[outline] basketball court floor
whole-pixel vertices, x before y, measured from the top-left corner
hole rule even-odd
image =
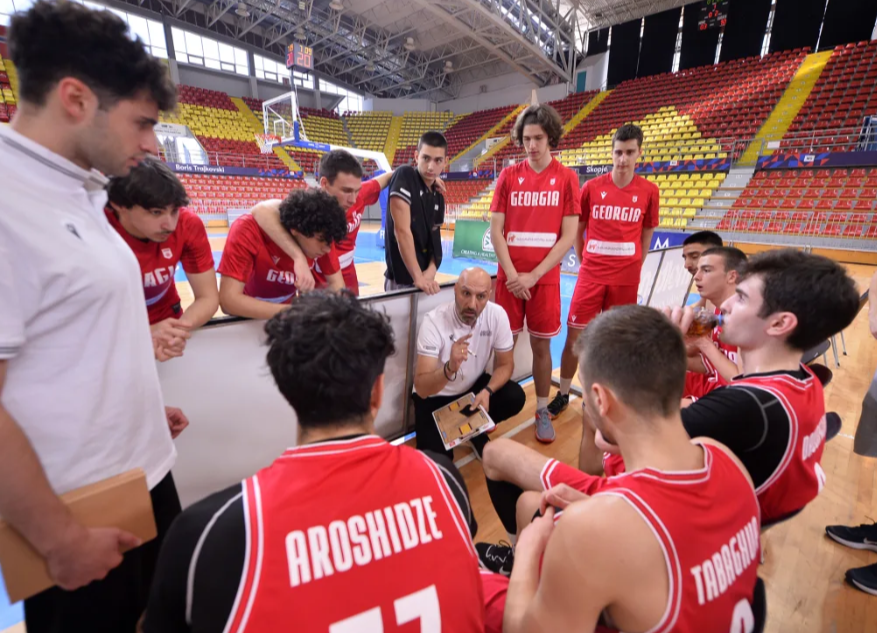
[[[870,335],[866,309],[845,332],[848,355],[840,358],[840,367],[835,367],[829,354],[829,367],[836,373],[826,392],[826,410],[838,412],[843,420],[843,432],[826,446],[822,464],[828,479],[822,494],[799,516],[764,533],[765,562],[758,571],[768,587],[768,633],[873,633],[877,617],[877,599],[844,584],[844,570],[877,562],[877,553],[849,550],[825,538],[824,527],[830,524],[857,524],[877,520],[877,460],[859,457],[852,452],[853,440],[861,411],[861,402],[877,366],[877,343]],[[536,401],[531,380],[524,384],[528,403],[519,415],[500,424],[491,437],[509,437],[568,464],[576,465],[581,435],[581,419],[576,399],[569,407],[555,422],[557,440],[549,446],[536,442],[532,427]],[[466,447],[455,449],[455,460],[467,484],[479,527],[476,541],[496,542],[505,538],[505,532],[489,501],[482,469]],[[356,262],[362,295],[377,294],[383,290],[384,251],[375,245],[376,225],[364,225],[357,241]],[[20,605],[8,605],[0,582],[0,633],[25,633]],[[477,264],[494,274],[497,265],[454,258],[446,254],[437,281],[452,281],[465,268]],[[571,275],[561,275],[562,316],[564,325],[576,279]],[[867,288],[874,266],[848,265],[861,291]],[[217,264],[224,244],[227,230],[208,230]],[[565,330],[551,342],[553,363],[558,368],[565,334]],[[193,299],[183,274],[178,273],[178,288],[185,304]]]

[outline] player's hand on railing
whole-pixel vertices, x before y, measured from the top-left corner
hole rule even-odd
[[[294,259],[295,286],[300,293],[306,293],[312,291],[315,287],[315,281],[309,265],[306,258],[302,257]]]
[[[449,369],[453,372],[457,372],[464,362],[468,359],[469,353],[469,341],[472,335],[468,334],[453,342],[449,360]]]
[[[413,283],[420,290],[429,295],[437,294],[440,290],[439,284],[434,279],[430,279],[425,276],[424,275]]]
[[[186,345],[186,341],[191,337],[191,328],[178,319],[169,318],[150,326],[154,352],[156,359],[162,362],[172,358],[182,356]]]

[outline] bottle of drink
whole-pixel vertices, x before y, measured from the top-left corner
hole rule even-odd
[[[695,311],[695,317],[687,332],[687,336],[697,337],[709,335],[714,328],[722,324],[722,314],[716,315],[713,311],[702,308]]]

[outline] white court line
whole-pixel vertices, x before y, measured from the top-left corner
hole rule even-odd
[[[837,437],[842,437],[853,440],[855,439],[854,436],[848,434],[842,433],[838,433]]]
[[[521,432],[535,423],[535,417],[532,417],[500,436],[500,439],[509,438],[513,437]],[[458,460],[454,464],[458,470],[477,458],[472,450],[468,455]],[[572,393],[570,395],[570,404],[578,398]]]

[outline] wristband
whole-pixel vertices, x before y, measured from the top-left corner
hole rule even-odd
[[[494,391],[488,386],[487,386],[483,389],[486,390],[491,396],[494,395]]]

